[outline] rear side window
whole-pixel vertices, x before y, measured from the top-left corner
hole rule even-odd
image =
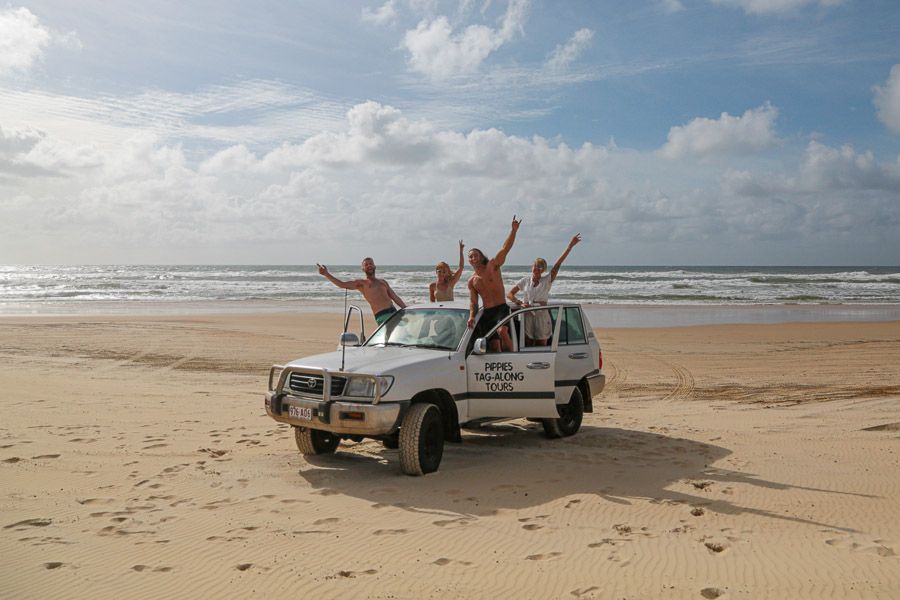
[[[564,310],[564,317],[560,332],[559,345],[586,344],[585,332],[582,319],[580,309],[576,307],[566,307]]]

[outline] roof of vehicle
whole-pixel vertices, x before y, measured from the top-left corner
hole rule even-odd
[[[405,308],[410,309],[432,309],[436,308],[459,309],[469,310],[469,305],[468,301],[455,300],[451,301],[428,303],[421,303],[409,305]],[[580,306],[580,303],[573,302],[551,301],[546,305],[550,307],[557,306]],[[507,303],[511,309],[518,308],[513,305]]]

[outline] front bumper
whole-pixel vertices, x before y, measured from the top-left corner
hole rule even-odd
[[[605,386],[605,375],[601,373],[596,373],[595,375],[590,375],[586,378],[589,385],[591,398],[595,397],[602,392]]]
[[[277,421],[291,425],[323,430],[341,434],[371,436],[390,435],[398,430],[404,410],[410,402],[383,402],[378,404],[340,401],[323,401],[270,391],[265,394],[265,408],[268,415]],[[290,416],[291,408],[308,410],[294,410],[295,414],[310,414],[309,419]]]

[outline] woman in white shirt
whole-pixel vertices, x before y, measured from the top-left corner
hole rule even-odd
[[[574,246],[582,240],[580,234],[575,234],[565,250],[555,263],[548,276],[544,276],[547,266],[546,260],[538,257],[533,263],[531,275],[521,278],[515,286],[510,289],[507,295],[508,299],[519,307],[544,306],[548,304],[551,287],[556,278],[562,264]],[[549,311],[537,311],[532,313],[528,313],[525,325],[526,345],[547,345],[552,331],[552,323],[550,318]],[[523,300],[518,300],[517,293],[523,291]]]

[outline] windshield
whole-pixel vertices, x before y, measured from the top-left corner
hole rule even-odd
[[[468,309],[428,308],[421,309],[404,309],[396,313],[386,322],[366,341],[365,346],[397,346],[427,348],[443,350],[456,350],[464,333],[467,329]]]

